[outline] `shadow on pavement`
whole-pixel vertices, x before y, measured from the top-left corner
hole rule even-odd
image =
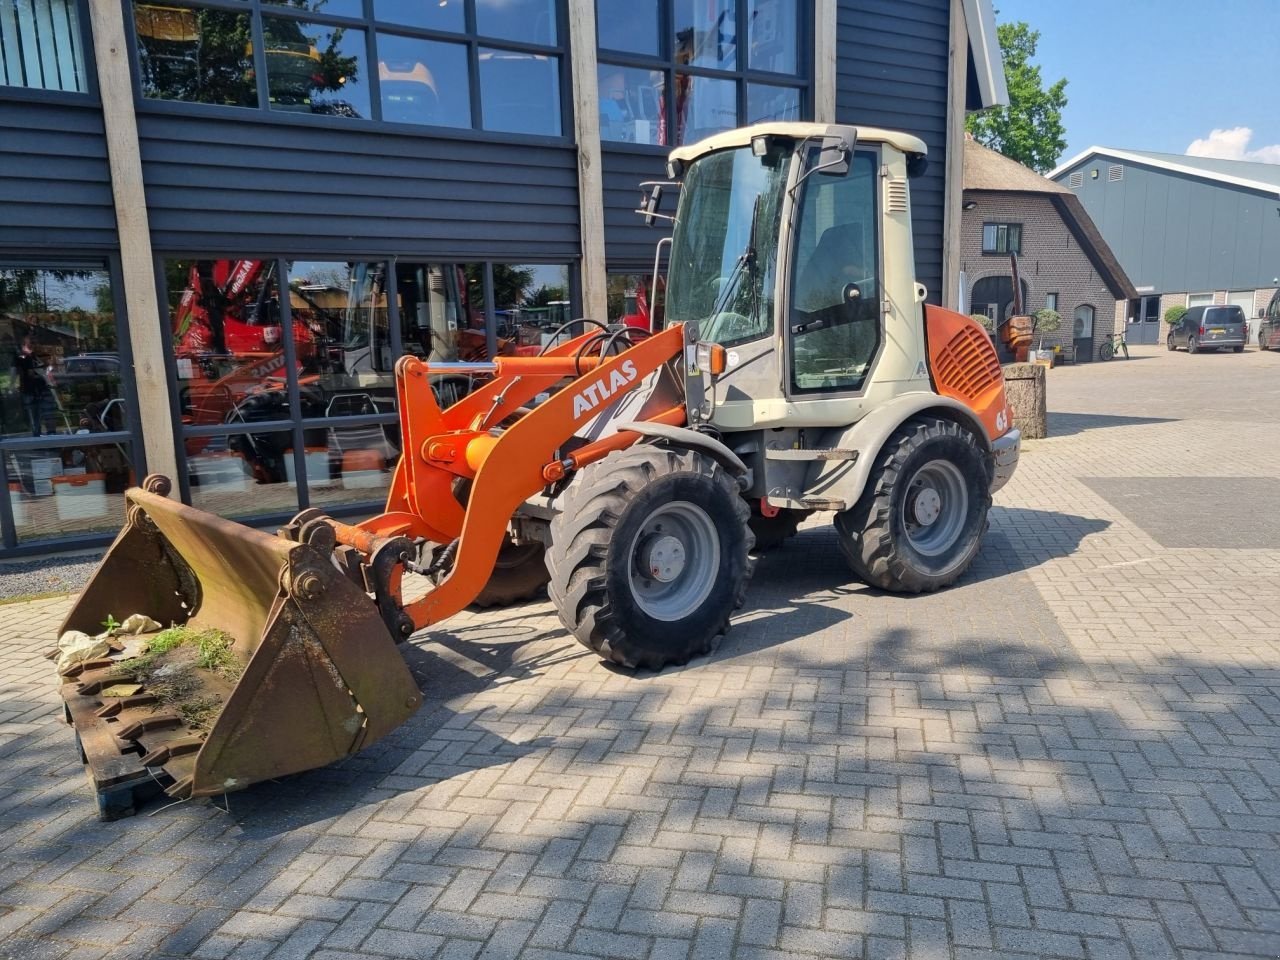
[[[1177,418],[1161,418],[1105,415],[1062,412],[1048,412],[1048,438],[1053,438],[1076,435],[1091,430],[1140,425],[1177,422]]]

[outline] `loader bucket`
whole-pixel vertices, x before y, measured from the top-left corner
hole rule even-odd
[[[422,696],[373,602],[317,548],[255,530],[166,498],[168,480],[148,477],[147,488],[127,491],[127,522],[61,628],[98,634],[104,621],[142,613],[162,624],[190,627],[169,634],[185,636],[213,628],[230,637],[232,656],[221,673],[182,666],[182,683],[175,683],[171,665],[148,675],[140,665],[157,633],[124,639],[124,648],[63,671],[62,693],[99,798],[140,771],[155,778],[163,770],[169,795],[181,798],[222,794],[260,781],[327,765],[374,743],[415,713]]]

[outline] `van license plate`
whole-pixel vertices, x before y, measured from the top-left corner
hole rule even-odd
[[[1209,333],[1216,335],[1220,335],[1225,333],[1225,329],[1221,328],[1212,328]]]

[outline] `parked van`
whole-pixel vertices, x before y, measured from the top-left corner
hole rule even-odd
[[[1236,304],[1216,306],[1198,306],[1190,308],[1178,323],[1170,331],[1167,341],[1168,350],[1173,351],[1181,347],[1193,354],[1203,349],[1220,349],[1230,347],[1236,352],[1243,352],[1248,336],[1247,320],[1242,308]]]
[[[1260,313],[1260,322],[1258,330],[1258,342],[1261,350],[1275,349],[1280,351],[1280,291],[1276,292],[1266,309]]]

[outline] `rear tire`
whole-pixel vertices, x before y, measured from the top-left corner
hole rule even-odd
[[[1189,337],[1187,344],[1187,352],[1190,354],[1196,354],[1199,348],[1196,339],[1193,337]]]
[[[752,503],[749,508],[751,512],[749,526],[755,538],[754,550],[759,551],[767,551],[779,547],[788,539],[796,535],[799,523],[809,514],[805,511],[782,508],[774,517],[767,517],[761,511],[758,503]]]
[[[923,417],[909,420],[892,435],[881,450],[859,501],[850,509],[837,514],[835,522],[840,547],[855,574],[867,584],[888,591],[906,593],[930,592],[954,583],[968,568],[979,548],[991,502],[989,456],[972,433],[952,421]]]
[[[1099,349],[1099,358],[1103,361],[1109,361],[1113,359],[1115,354],[1115,349],[1113,344],[1109,342],[1104,342]]]
[[[564,493],[560,513],[552,520],[547,562],[550,574],[549,592],[564,626],[583,644],[606,660],[630,668],[659,669],[709,652],[717,638],[726,631],[731,614],[742,602],[750,569],[748,554],[754,543],[748,524],[749,510],[734,480],[719,463],[700,453],[642,444],[615,453],[583,469]]]
[[[1233,347],[1233,352],[1240,353],[1244,352],[1244,345],[1240,345]]]
[[[1260,351],[1267,351],[1269,348],[1267,339],[1260,330],[1258,337],[1258,345]]]

